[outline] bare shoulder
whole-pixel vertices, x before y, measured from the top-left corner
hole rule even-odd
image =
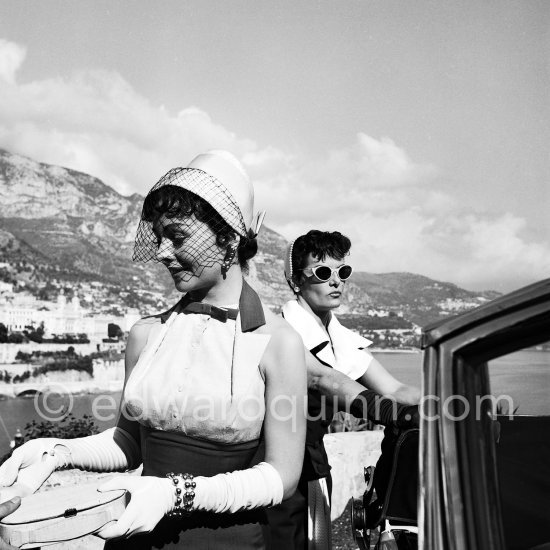
[[[141,318],[132,326],[128,337],[138,338],[143,336],[143,335],[147,336],[153,327],[161,324],[161,314],[157,315],[153,315]]]
[[[289,346],[303,345],[301,338],[295,330],[281,315],[277,315],[264,306],[264,312],[266,323],[263,328],[263,332],[270,334],[272,342],[277,343],[285,342]]]
[[[156,327],[160,327],[161,323],[161,319],[160,315],[154,315],[152,316],[144,317],[136,322],[131,328],[129,334],[127,347],[133,347],[135,346],[140,347],[141,344],[145,345],[150,334]]]
[[[305,349],[300,335],[280,316],[266,310],[266,324],[262,328],[262,332],[269,334],[271,338],[262,359],[262,365],[268,375],[270,373],[278,376],[293,376],[296,371],[303,370],[298,366],[304,364]]]
[[[161,326],[161,315],[153,315],[138,320],[132,327],[129,333],[126,349],[125,357],[125,361],[127,373],[131,370],[136,363],[147,342],[152,331]]]

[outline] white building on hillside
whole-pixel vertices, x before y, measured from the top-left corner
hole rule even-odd
[[[127,311],[124,316],[118,316],[102,314],[98,315],[92,314],[90,310],[82,307],[79,300],[75,295],[69,302],[61,290],[56,302],[49,302],[37,300],[33,295],[19,293],[14,295],[12,299],[4,298],[0,303],[0,323],[4,324],[10,332],[17,332],[22,331],[29,326],[38,327],[43,324],[46,334],[73,334],[86,333],[91,341],[101,340],[108,337],[108,323],[118,324],[123,331],[128,331],[131,327],[140,317],[138,311],[133,309]]]

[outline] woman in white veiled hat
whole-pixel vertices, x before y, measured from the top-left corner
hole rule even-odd
[[[187,167],[170,170],[151,190],[145,200],[134,251],[134,260],[157,260],[166,266],[183,298],[168,312],[142,319],[131,329],[126,352],[126,382],[117,426],[98,435],[73,440],[41,439],[30,441],[14,452],[13,457],[0,468],[0,483],[11,485],[21,469],[37,472],[35,486],[42,482],[37,465],[45,454],[55,457],[54,467],[76,467],[99,471],[121,471],[143,465],[143,476],[116,477],[99,488],[104,491],[122,488],[131,492],[131,502],[118,521],[103,528],[98,535],[108,540],[106,549],[187,548],[259,549],[266,547],[265,509],[292,495],[299,479],[304,447],[306,378],[302,340],[285,321],[264,309],[256,293],[245,283],[242,273],[257,248],[255,239],[261,220],[253,218],[253,189],[240,163],[228,152],[214,151],[200,155]],[[265,442],[265,461],[253,464],[261,433]]]

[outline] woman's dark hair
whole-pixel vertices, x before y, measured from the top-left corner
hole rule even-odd
[[[172,185],[165,185],[146,196],[143,206],[142,220],[154,223],[160,216],[165,215],[169,218],[195,216],[197,220],[206,223],[216,236],[216,244],[221,248],[226,247],[230,241],[236,237],[236,233],[213,207],[202,198],[186,189]],[[248,237],[241,237],[237,251],[239,264],[243,270],[248,270],[248,260],[256,255],[258,248],[257,241],[250,230]]]
[[[306,267],[308,255],[310,254],[319,261],[324,261],[327,256],[341,261],[349,252],[351,247],[351,242],[349,238],[339,232],[327,232],[316,230],[310,230],[308,233],[297,238],[294,242],[292,248],[292,254],[291,258],[293,278],[295,282],[299,283],[301,271],[300,270]]]

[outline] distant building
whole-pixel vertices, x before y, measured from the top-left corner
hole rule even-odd
[[[455,299],[447,298],[447,299],[437,304],[442,311],[452,311],[456,312],[469,310],[474,308],[480,305],[480,302],[474,301],[468,301],[460,299]]]
[[[141,317],[136,309],[131,309],[119,316],[108,314],[94,314],[88,309],[82,307],[76,295],[69,302],[62,289],[61,289],[56,302],[42,301],[29,294],[23,293],[17,293],[10,299],[3,299],[0,303],[0,323],[4,324],[10,332],[22,332],[27,326],[39,327],[42,323],[47,334],[87,334],[90,340],[99,342],[107,336],[107,328],[109,323],[114,323],[120,326],[123,331],[129,331],[130,327]]]
[[[9,331],[20,331],[24,330],[26,326],[35,324],[39,325],[38,318],[38,306],[37,301],[33,296],[25,294],[15,294],[12,300],[5,300],[0,305],[0,323],[2,323],[7,327]]]
[[[382,310],[370,309],[367,311],[367,315],[371,317],[387,317],[389,316],[389,312],[385,310]]]

